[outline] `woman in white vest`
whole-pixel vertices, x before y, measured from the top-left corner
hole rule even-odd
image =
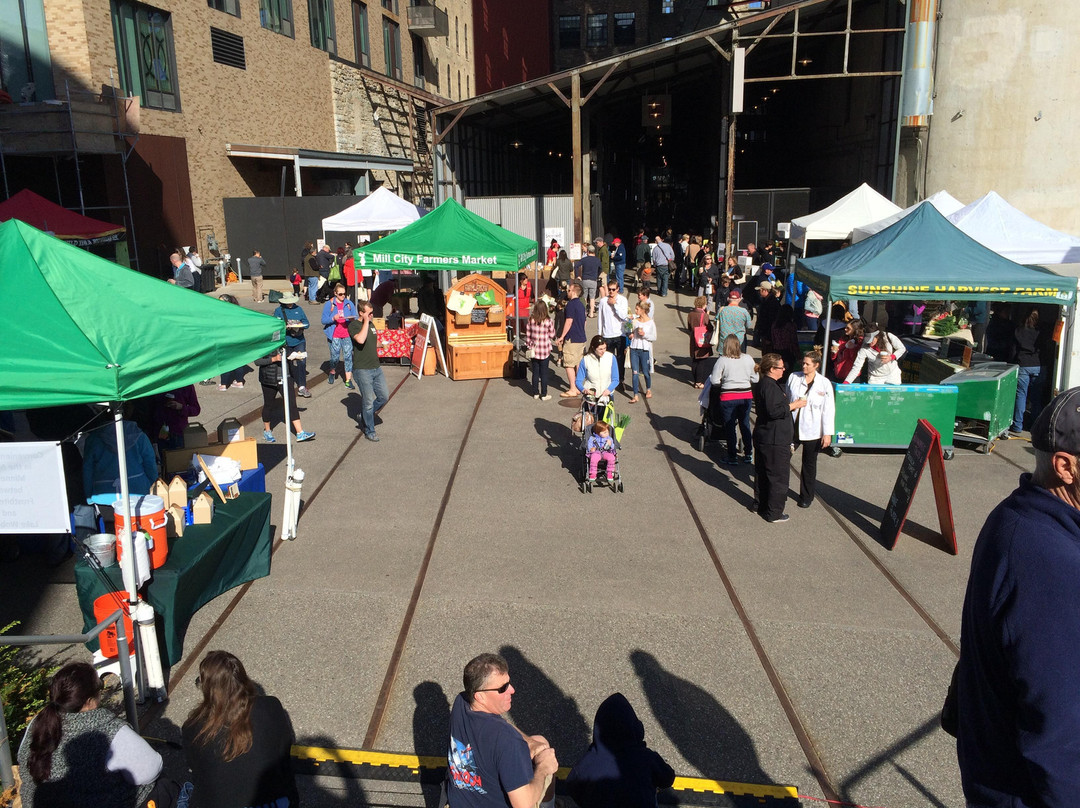
[[[618,385],[620,377],[614,353],[608,353],[605,339],[600,334],[592,338],[588,351],[577,367],[576,388],[586,394],[608,399]]]
[[[800,497],[798,501],[799,508],[810,508],[815,496],[817,461],[819,452],[829,447],[834,433],[835,409],[835,400],[832,382],[819,373],[822,357],[818,349],[805,353],[802,363],[802,372],[791,373],[786,382],[790,402],[805,400],[805,406],[792,412],[794,423],[794,446],[803,452],[800,476]]]

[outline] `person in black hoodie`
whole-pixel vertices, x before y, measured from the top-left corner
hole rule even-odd
[[[593,741],[583,758],[573,768],[566,781],[566,790],[580,808],[654,808],[657,804],[657,790],[671,786],[676,773],[658,753],[648,748],[644,739],[644,727],[627,699],[620,693],[614,693],[601,704],[594,719]]]
[[[1012,361],[1019,366],[1018,373],[1017,390],[1013,420],[1008,433],[1012,437],[1019,437],[1023,429],[1025,413],[1030,400],[1031,420],[1036,420],[1042,408],[1042,381],[1041,376],[1044,341],[1039,328],[1039,317],[1037,309],[1031,309],[1023,325],[1015,331]]]
[[[762,356],[758,369],[760,380],[754,392],[754,406],[756,418],[752,439],[753,443],[756,486],[756,512],[769,523],[786,522],[790,517],[783,512],[788,492],[794,427],[791,412],[807,405],[805,397],[791,402],[781,381],[786,368],[781,355],[770,353]]]

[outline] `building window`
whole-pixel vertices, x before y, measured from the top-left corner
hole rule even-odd
[[[398,14],[398,0],[382,0],[382,7],[387,10],[394,14]]]
[[[367,7],[365,3],[353,0],[352,5],[352,14],[354,37],[355,57],[357,62],[365,67],[370,68],[371,64]]]
[[[414,85],[421,88],[425,87],[425,62],[424,49],[422,41],[417,35],[411,35],[411,41],[413,54],[414,72]]]
[[[674,0],[661,0],[661,14],[669,14],[673,13],[674,9]]]
[[[636,37],[636,17],[634,12],[614,13],[614,25],[613,44],[617,46],[630,45],[634,45]]]
[[[235,16],[240,18],[239,0],[207,0],[209,7]]]
[[[383,21],[384,51],[386,70],[386,75],[397,80],[402,80],[401,44],[400,39],[400,30],[399,25],[384,16]]]
[[[469,54],[469,44],[468,25],[467,21],[464,25],[465,49],[465,57],[468,58]]]
[[[122,88],[129,95],[138,95],[142,107],[179,112],[180,104],[176,76],[176,68],[171,17],[170,13],[129,0],[111,0],[111,10],[117,58]]]
[[[599,47],[607,45],[607,14],[590,14],[587,18],[587,28],[586,47]]]
[[[561,15],[559,18],[559,47],[576,49],[581,47],[581,38],[580,34],[581,20],[581,15]]]
[[[241,69],[246,69],[246,58],[243,38],[230,32],[212,27],[210,29],[213,62]]]
[[[308,0],[310,36],[312,46],[332,54],[336,53],[335,31],[332,0]]]
[[[268,30],[290,37],[294,36],[293,18],[291,4],[291,0],[260,0],[260,26]]]

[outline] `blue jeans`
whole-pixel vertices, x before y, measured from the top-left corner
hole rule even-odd
[[[657,294],[662,297],[666,297],[668,293],[669,273],[669,268],[665,265],[662,267],[656,267],[657,287]]]
[[[366,434],[371,434],[375,432],[374,414],[386,404],[389,397],[389,393],[382,368],[357,369],[355,377],[362,395],[362,408],[363,428]]]
[[[645,349],[630,348],[630,356],[632,376],[633,394],[636,397],[639,391],[638,381],[640,376],[643,377],[645,391],[651,390],[650,350]]]
[[[315,302],[318,289],[319,276],[306,278],[307,290],[307,294],[309,302]]]
[[[343,361],[346,374],[351,374],[353,371],[353,355],[352,340],[350,336],[330,338],[330,357],[331,367],[330,372],[335,374],[337,367],[338,360]]]
[[[737,435],[736,430],[740,433],[743,443],[745,456],[749,457],[752,451],[752,435],[750,427],[750,415],[752,399],[720,401],[720,414],[724,424],[729,459],[735,460],[738,455]]]
[[[1024,416],[1028,398],[1032,397],[1032,422],[1037,417],[1041,408],[1041,367],[1037,366],[1031,367],[1020,366],[1018,370],[1017,389],[1013,420],[1011,431],[1018,432],[1023,430]]]
[[[624,283],[625,265],[615,265],[614,272],[618,285],[620,294],[624,293]]]

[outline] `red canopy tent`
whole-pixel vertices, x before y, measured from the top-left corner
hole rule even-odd
[[[126,227],[94,219],[66,209],[46,199],[27,189],[23,189],[0,204],[0,222],[17,219],[58,238],[81,247],[117,241],[125,234]]]

